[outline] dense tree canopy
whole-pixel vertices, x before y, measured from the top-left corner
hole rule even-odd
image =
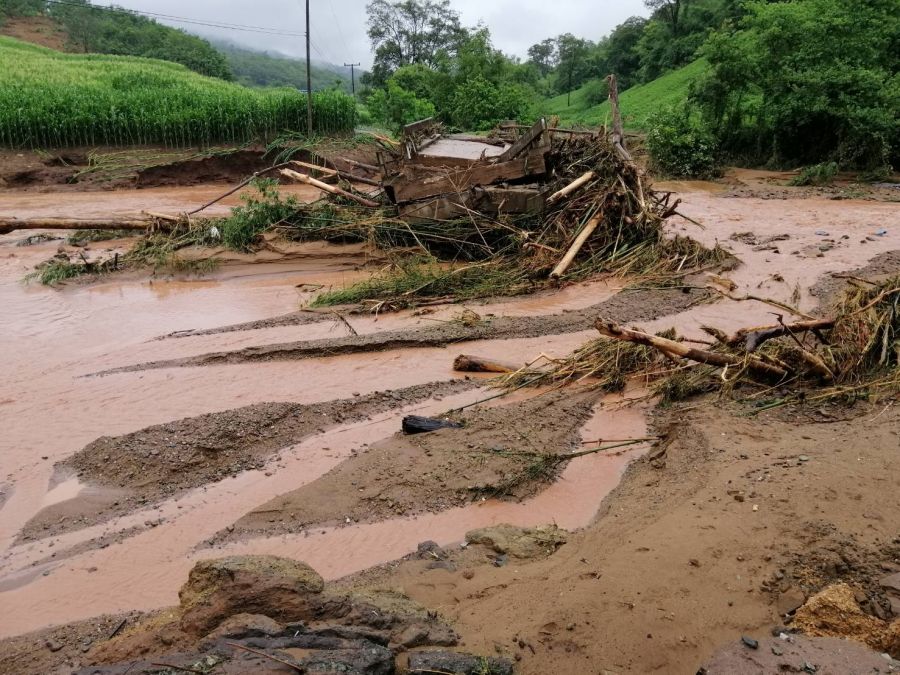
[[[900,151],[900,15],[896,0],[806,0],[790,2],[767,2],[756,0],[746,4],[748,13],[736,31],[723,30],[712,37],[704,50],[713,68],[692,97],[704,120],[728,153],[792,165],[833,159],[846,166],[878,167],[886,165]]]
[[[449,0],[374,0],[367,5],[368,21],[368,33],[375,55],[372,80],[379,85],[384,83],[397,68],[415,64],[434,65],[441,56],[453,56],[467,35],[467,31],[461,26],[459,14],[451,9]]]

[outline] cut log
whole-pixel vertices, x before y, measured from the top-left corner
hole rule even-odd
[[[594,171],[589,171],[549,197],[548,204],[552,205],[573,193],[591,181],[596,175]]]
[[[532,145],[536,141],[541,138],[547,127],[546,119],[542,118],[526,132],[509,148],[499,157],[499,162],[505,162],[516,158]]]
[[[374,208],[381,206],[377,202],[367,199],[346,191],[338,187],[326,184],[307,175],[296,172],[289,169],[283,169],[279,172],[286,177],[301,183],[305,183],[330,194],[347,198],[363,206]]]
[[[108,219],[100,219],[80,220],[57,218],[44,218],[40,219],[0,220],[0,234],[5,234],[13,231],[22,230],[48,229],[65,230],[87,230],[91,229],[143,231],[152,226],[154,221],[150,219],[124,219],[120,220]]]
[[[550,274],[550,278],[557,279],[562,277],[584,245],[597,228],[603,219],[603,213],[598,213],[586,224],[563,258]]]
[[[459,355],[454,362],[454,370],[460,372],[497,373],[510,373],[515,372],[519,369],[514,366],[471,355]]]
[[[773,365],[751,355],[744,358],[722,353],[706,351],[691,347],[683,343],[634,330],[625,328],[601,318],[597,320],[595,326],[601,335],[620,340],[632,342],[655,348],[660,351],[701,363],[719,367],[735,366],[741,368],[746,367],[755,374],[767,378],[781,380],[788,376],[789,372],[778,366]]]

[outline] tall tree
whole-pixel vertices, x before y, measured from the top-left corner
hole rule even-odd
[[[680,24],[682,16],[688,5],[690,0],[644,0],[645,6],[666,21],[669,25],[673,36],[676,37],[679,35]]]
[[[559,54],[556,40],[549,38],[528,48],[528,53],[529,61],[537,66],[542,76],[545,76],[556,67],[559,61]]]
[[[376,84],[383,84],[396,69],[413,64],[435,65],[441,54],[454,55],[469,32],[462,27],[459,14],[451,8],[449,0],[373,0],[367,5],[368,21],[368,35],[375,53],[373,77]]]

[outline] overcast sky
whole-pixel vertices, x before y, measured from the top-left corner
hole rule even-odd
[[[451,0],[451,5],[461,14],[464,25],[473,26],[481,22],[490,28],[495,45],[506,53],[524,57],[529,46],[545,38],[568,32],[596,41],[630,16],[647,14],[641,0],[472,0]],[[96,4],[112,4],[131,9],[211,22],[247,25],[303,34],[305,30],[303,0],[191,0],[94,0]],[[365,67],[371,66],[372,54],[366,32],[366,0],[311,0],[313,58],[339,64],[359,61]],[[280,52],[299,57],[304,55],[303,38],[246,32],[183,24],[160,19],[160,21],[208,37],[225,38],[247,47]]]

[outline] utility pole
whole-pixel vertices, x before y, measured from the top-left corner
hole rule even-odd
[[[355,97],[355,67],[361,66],[361,63],[351,63],[349,64],[345,63],[344,67],[351,67],[351,78],[352,92]]]
[[[306,56],[307,78],[307,136],[312,138],[313,130],[313,115],[312,92],[311,61],[311,46],[310,23],[310,1],[306,0]]]

